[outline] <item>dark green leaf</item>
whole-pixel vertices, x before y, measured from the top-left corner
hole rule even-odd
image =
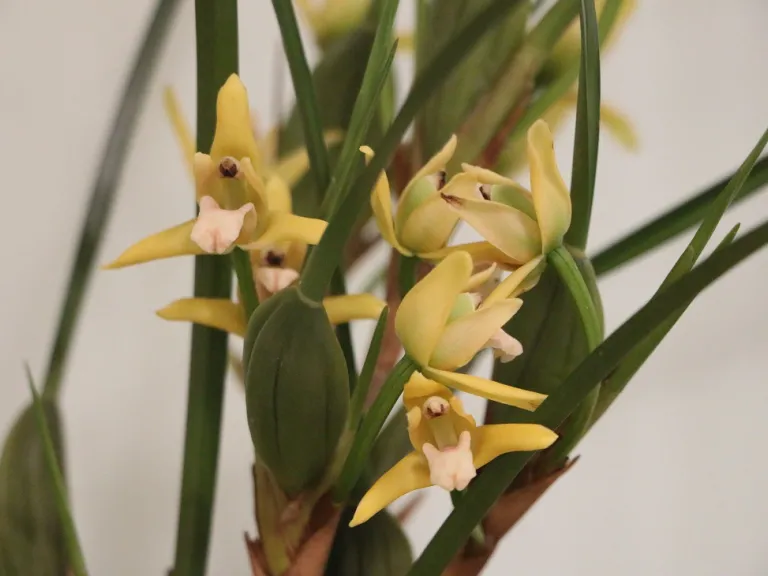
[[[318,246],[312,251],[304,268],[300,286],[306,297],[320,302],[343,253],[343,247],[380,173],[388,164],[395,150],[416,114],[453,69],[484,34],[488,32],[514,7],[522,0],[495,0],[490,6],[470,21],[448,46],[439,53],[417,78],[405,102],[382,141],[374,147],[377,153],[361,175],[357,178],[350,194],[331,220]]]
[[[29,388],[33,398],[33,406],[37,428],[42,444],[46,470],[52,483],[51,485],[54,497],[55,506],[63,531],[63,538],[67,552],[68,560],[68,567],[72,572],[74,576],[87,576],[86,567],[73,518],[69,508],[66,485],[59,463],[57,453],[60,447],[55,442],[47,422],[47,414],[36,389],[28,365],[26,369]]]
[[[642,255],[649,252],[682,233],[701,220],[711,204],[712,200],[718,196],[736,174],[734,173],[689,199],[631,232],[595,255],[593,262],[597,276],[604,275]],[[737,203],[750,197],[768,183],[768,156],[759,160],[732,202]]]
[[[600,122],[600,61],[598,27],[594,0],[581,0],[580,18],[581,40],[581,51],[579,80],[571,187],[571,198],[573,210],[571,225],[565,237],[566,241],[576,247],[583,250],[586,245],[591,215],[596,175]]]
[[[350,430],[356,430],[362,415],[363,408],[374,373],[381,348],[388,317],[388,307],[384,307],[378,319],[368,350],[360,376],[359,380],[354,390],[350,404]]]
[[[150,25],[143,39],[140,50],[135,60],[107,141],[92,190],[85,221],[82,226],[74,263],[71,270],[43,385],[43,394],[47,397],[55,397],[60,387],[70,346],[91,272],[112,207],[135,126],[157,58],[179,4],[180,0],[158,0]]]
[[[646,335],[661,325],[683,305],[728,271],[768,243],[768,221],[725,248],[720,250],[646,304],[612,334],[570,374],[566,381],[553,392],[535,413],[534,421],[551,428],[557,428],[571,413],[642,339]],[[414,576],[438,576],[496,500],[506,489],[532,456],[532,453],[514,453],[499,457],[488,465],[472,484],[459,504],[439,530],[409,573]]]
[[[301,117],[304,137],[312,175],[319,190],[325,191],[329,185],[331,176],[328,154],[323,135],[323,124],[311,74],[302,43],[292,2],[284,0],[272,0],[292,78],[299,112]]]
[[[377,480],[380,476],[391,468],[400,460],[413,450],[408,433],[407,420],[404,408],[400,407],[393,414],[378,436],[371,453],[371,467],[369,477],[371,484]]]
[[[203,576],[206,570],[217,469],[224,386],[227,364],[227,333],[194,324],[192,328],[184,456],[173,576]],[[230,75],[238,70],[237,0],[195,0],[197,56],[197,149],[203,151],[210,150],[216,122],[216,102],[219,89]],[[198,297],[229,298],[231,293],[232,276],[228,258],[204,255],[195,257],[194,295]]]

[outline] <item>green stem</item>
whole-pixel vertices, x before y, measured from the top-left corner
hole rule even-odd
[[[173,576],[203,576],[206,570],[216,481],[224,386],[227,363],[227,333],[195,324],[192,328],[192,338],[182,481]],[[197,149],[210,150],[216,121],[216,103],[218,91],[230,74],[238,72],[237,0],[195,0],[197,55]],[[216,256],[197,256],[195,260],[194,296],[198,297],[230,298],[232,276],[228,259]]]
[[[364,405],[373,376],[380,352],[386,327],[388,315],[388,309],[386,306],[382,311],[377,322],[360,376],[359,380],[355,388],[350,402],[349,415],[349,429],[354,432],[357,430],[362,416]]]
[[[333,492],[333,500],[340,503],[345,501],[360,477],[368,460],[377,436],[403,390],[405,384],[418,367],[408,356],[404,356],[395,366],[388,376],[374,402],[366,414],[356,435]]]
[[[348,373],[350,390],[354,390],[357,383],[357,374],[355,356],[350,327],[350,323],[344,323],[336,326],[336,335],[343,353]],[[346,284],[343,272],[337,268],[331,280],[331,293],[334,295],[343,295],[347,294]]]
[[[246,314],[248,320],[259,304],[253,277],[253,270],[248,252],[236,247],[231,256],[232,266],[236,274],[240,295]]]
[[[65,369],[67,358],[96,256],[110,215],[136,123],[157,58],[179,4],[180,0],[159,0],[126,84],[118,110],[113,122],[95,182],[92,188],[87,215],[82,227],[75,258],[70,275],[43,384],[43,397],[52,399],[58,395]]]
[[[548,261],[555,269],[563,282],[568,289],[579,312],[590,353],[602,342],[602,326],[597,311],[585,282],[572,256],[565,247],[561,246],[551,252],[547,257]]]
[[[642,255],[651,251],[679,235],[702,220],[712,202],[723,190],[735,175],[735,172],[705,190],[676,206],[624,236],[611,245],[599,252],[591,259],[597,276],[601,276],[614,270]],[[741,189],[734,199],[733,205],[752,196],[768,183],[768,156],[758,161]]]
[[[399,256],[400,264],[398,274],[398,279],[401,298],[403,297],[412,289],[416,282],[416,273],[419,260],[417,257],[409,257],[401,255]]]

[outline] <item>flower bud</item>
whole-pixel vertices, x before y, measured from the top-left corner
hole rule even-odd
[[[57,510],[52,479],[45,457],[45,450],[33,406],[29,406],[22,413],[9,432],[0,460],[0,574],[65,574],[67,570],[67,560],[64,534]],[[63,463],[59,414],[56,405],[52,402],[43,399],[42,404],[59,463]]]
[[[271,297],[256,310],[249,322],[245,340],[244,357],[248,422],[257,457],[270,471],[283,491],[291,498],[319,484],[333,457],[346,421],[349,401],[348,373],[342,351],[323,306],[304,299],[296,287],[286,289]]]

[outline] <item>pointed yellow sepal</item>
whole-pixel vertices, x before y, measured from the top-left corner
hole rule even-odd
[[[386,305],[382,300],[370,294],[353,294],[351,295],[330,296],[323,299],[323,305],[331,323],[335,325],[347,323],[353,320],[366,319],[377,319]]]
[[[484,300],[481,305],[481,308],[487,307],[503,301],[508,298],[513,298],[534,287],[538,281],[545,265],[545,257],[540,255],[518,268],[498,285]]]
[[[468,374],[464,374],[435,369],[427,367],[423,369],[425,375],[450,388],[456,389],[474,395],[483,397],[496,402],[530,411],[534,411],[546,399],[546,395],[510,386],[484,378]]]
[[[524,451],[533,451],[545,449],[552,445],[559,438],[556,433],[543,426],[535,424],[496,424],[479,426],[474,432],[472,440],[473,448],[473,460],[475,467],[480,468],[500,455],[511,452]]]
[[[219,91],[217,99],[217,118],[215,132],[210,154],[216,164],[224,157],[231,157],[236,159],[249,158],[256,170],[260,170],[262,161],[253,131],[247,92],[245,87],[237,75],[232,73]]]
[[[204,253],[202,249],[190,239],[190,235],[196,220],[192,220],[148,237],[138,242],[123,252],[117,259],[102,268],[107,269],[116,269],[156,260],[187,255],[199,255]]]
[[[170,87],[166,87],[164,91],[164,104],[166,112],[178,142],[183,154],[184,160],[188,167],[190,174],[194,176],[194,158],[196,151],[196,144],[191,130],[184,117],[177,97],[174,90]]]
[[[241,304],[232,301],[228,299],[198,298],[185,298],[177,300],[156,312],[159,317],[171,321],[179,321],[190,322],[227,332],[244,338],[247,325],[244,309]]]

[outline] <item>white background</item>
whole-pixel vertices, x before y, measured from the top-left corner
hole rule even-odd
[[[768,252],[751,259],[699,299],[607,417],[578,449],[584,458],[509,536],[487,571],[487,575],[633,575],[760,576],[768,573],[765,439],[768,435],[766,369]],[[0,287],[0,426],[3,435],[28,398],[21,365],[25,358],[41,376],[90,185],[129,64],[151,9],[152,1],[6,0],[0,2],[0,167],[3,209],[0,242],[4,254]],[[157,320],[153,310],[191,291],[192,261],[183,259],[95,275],[70,365],[63,399],[72,500],[91,573],[118,576],[162,574],[172,560],[180,478],[189,339],[188,327]],[[634,156],[621,151],[608,137],[602,140],[592,246],[597,247],[738,166],[768,122],[768,77],[766,69],[768,5],[764,1],[644,0],[624,35],[604,60],[603,97],[626,111],[639,128],[642,150]],[[161,86],[172,83],[180,92],[189,117],[194,107],[194,14],[188,1],[177,20],[143,113],[100,262],[110,260],[131,242],[192,215],[192,190],[161,107]],[[252,456],[241,392],[231,382],[227,389],[210,569],[215,576],[247,575],[242,533],[253,530],[249,469]],[[277,36],[269,2],[241,2],[242,71],[257,110],[269,113],[270,75]],[[601,283],[609,325],[612,329],[651,294],[682,248],[678,242]],[[448,512],[448,496],[433,492],[407,529],[419,551]],[[747,229],[768,215],[768,198],[760,197],[733,210],[719,234],[739,220]],[[566,175],[571,153],[570,124],[558,139],[558,154]]]

